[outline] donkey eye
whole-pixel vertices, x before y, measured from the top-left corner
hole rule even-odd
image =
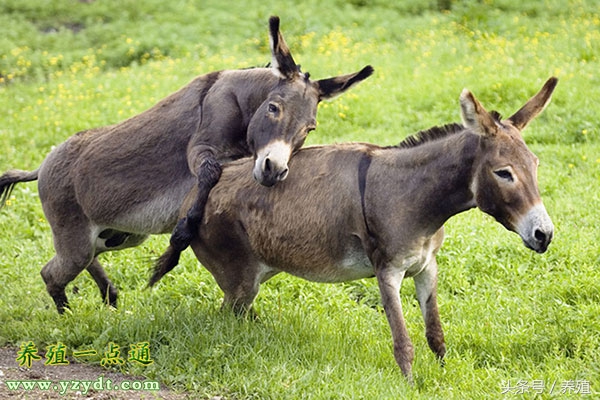
[[[269,103],[268,107],[268,111],[271,113],[275,113],[279,112],[279,108],[276,104],[272,103]]]
[[[512,172],[507,169],[501,169],[493,171],[495,172],[493,173],[498,177],[509,182],[514,182],[514,178]]]

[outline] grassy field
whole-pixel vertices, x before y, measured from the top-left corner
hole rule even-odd
[[[269,62],[267,16],[280,14],[283,32],[298,63],[316,79],[353,71],[371,63],[376,74],[346,95],[320,106],[318,129],[309,136],[309,144],[353,141],[393,144],[419,129],[460,120],[458,97],[464,87],[470,88],[486,107],[510,116],[553,74],[561,79],[549,108],[524,132],[526,141],[541,160],[539,178],[543,199],[557,229],[548,253],[537,255],[524,248],[520,239],[477,210],[461,214],[447,223],[447,238],[438,258],[440,266],[439,304],[448,350],[445,368],[440,367],[427,345],[411,279],[402,286],[404,313],[415,348],[414,387],[405,382],[393,358],[390,334],[374,279],[335,285],[313,284],[282,274],[263,286],[255,304],[260,320],[241,320],[219,310],[222,295],[211,277],[187,251],[181,264],[153,290],[144,290],[153,259],[166,247],[168,236],[154,237],[140,247],[100,257],[120,293],[120,309],[113,310],[101,304],[93,279],[83,273],[68,288],[73,311],[59,317],[38,273],[53,254],[51,233],[40,206],[35,183],[18,185],[0,215],[0,345],[17,346],[30,339],[41,349],[60,341],[72,350],[94,349],[103,353],[111,342],[126,350],[129,345],[148,341],[154,363],[145,367],[129,361],[120,368],[126,373],[144,375],[199,398],[222,396],[228,399],[382,399],[580,398],[576,390],[600,394],[600,280],[596,274],[600,261],[600,134],[597,111],[600,94],[600,1],[566,0],[527,2],[513,0],[457,1],[312,0],[301,4],[281,0],[274,5],[255,0],[233,4],[222,1],[104,1],[0,0],[0,169],[35,169],[52,147],[82,129],[118,122],[147,108],[200,74],[215,70],[263,65]]]

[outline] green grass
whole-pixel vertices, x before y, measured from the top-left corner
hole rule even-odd
[[[32,339],[40,349],[60,341],[72,350],[91,348],[104,352],[110,341],[123,346],[149,340],[153,364],[145,368],[127,362],[125,372],[145,375],[178,389],[192,390],[199,398],[222,395],[230,399],[273,398],[458,399],[500,398],[504,382],[543,380],[547,386],[542,398],[551,398],[548,387],[556,381],[555,396],[563,382],[588,381],[594,394],[600,392],[600,281],[596,275],[600,260],[600,131],[598,126],[600,14],[599,2],[571,0],[528,2],[506,0],[451,2],[451,11],[440,12],[435,1],[325,0],[303,3],[251,1],[237,5],[214,1],[133,1],[80,3],[76,1],[2,0],[0,8],[0,170],[36,168],[51,148],[79,130],[117,122],[144,110],[197,75],[219,69],[263,65],[269,61],[266,22],[269,15],[280,14],[283,31],[297,61],[315,78],[355,71],[369,63],[377,69],[374,76],[349,93],[320,107],[318,129],[309,138],[310,144],[356,140],[392,145],[414,131],[459,120],[458,96],[463,87],[470,88],[486,107],[509,115],[538,90],[549,75],[561,78],[549,108],[525,132],[526,141],[541,160],[539,175],[542,196],[556,227],[556,237],[547,254],[530,253],[517,237],[477,210],[459,215],[447,223],[447,238],[438,258],[440,266],[439,305],[448,348],[446,366],[441,368],[427,347],[412,281],[405,281],[402,292],[404,312],[415,349],[415,387],[407,385],[393,359],[390,334],[374,279],[336,285],[316,284],[281,275],[264,285],[255,303],[260,320],[241,320],[219,310],[222,295],[210,275],[186,252],[182,264],[153,290],[144,290],[152,260],[165,248],[168,237],[155,237],[138,248],[102,256],[102,262],[120,291],[120,309],[102,307],[94,282],[84,273],[68,287],[73,312],[59,317],[38,273],[53,254],[50,228],[45,221],[34,184],[18,185],[0,216],[0,345],[18,345]]]

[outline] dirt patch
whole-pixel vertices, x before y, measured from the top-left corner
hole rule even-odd
[[[47,366],[42,362],[34,362],[30,368],[20,367],[16,360],[18,348],[0,348],[0,399],[61,399],[130,400],[153,399],[178,400],[193,398],[189,393],[177,393],[165,388],[156,388],[157,384],[142,377],[130,376],[107,370],[101,367],[83,364],[72,361],[67,365]],[[49,386],[44,390],[40,388],[40,384]],[[23,382],[28,386],[24,387]]]

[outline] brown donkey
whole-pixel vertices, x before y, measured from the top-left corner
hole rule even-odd
[[[291,161],[288,179],[275,187],[268,188],[254,184],[250,176],[252,161],[247,159],[234,162],[225,168],[220,180],[211,192],[197,239],[192,242],[193,250],[200,261],[213,275],[224,293],[224,304],[239,312],[249,309],[263,282],[282,271],[313,281],[338,282],[376,276],[393,338],[395,358],[403,373],[410,379],[414,351],[404,322],[399,292],[404,277],[413,276],[426,328],[426,337],[433,352],[442,360],[446,350],[436,301],[437,279],[436,255],[442,243],[444,222],[454,215],[474,207],[491,215],[509,230],[518,233],[527,247],[541,253],[546,250],[553,236],[553,225],[542,203],[538,189],[536,174],[538,159],[527,147],[520,132],[548,103],[558,80],[552,77],[538,93],[510,118],[502,121],[496,112],[488,113],[469,91],[465,90],[460,96],[463,124],[453,124],[424,131],[391,148],[367,144],[344,144],[303,148]],[[183,213],[196,194],[192,193],[184,203]]]
[[[315,129],[318,102],[339,94],[372,74],[370,65],[357,73],[313,82],[295,63],[279,30],[279,18],[270,17],[272,67],[240,70],[226,70],[201,76],[146,111],[116,125],[79,132],[57,147],[47,156],[38,170],[32,172],[13,170],[0,176],[0,206],[4,203],[15,183],[39,180],[39,194],[45,214],[51,226],[56,254],[41,271],[42,276],[59,312],[68,305],[64,287],[85,269],[93,276],[105,301],[116,307],[117,292],[96,257],[101,253],[139,245],[150,234],[168,233],[175,227],[182,202],[194,185],[199,193],[192,217],[199,218],[204,207],[203,202],[220,175],[220,163],[253,154],[255,167],[247,174],[267,186],[286,178],[289,158],[303,143],[309,131]]]

